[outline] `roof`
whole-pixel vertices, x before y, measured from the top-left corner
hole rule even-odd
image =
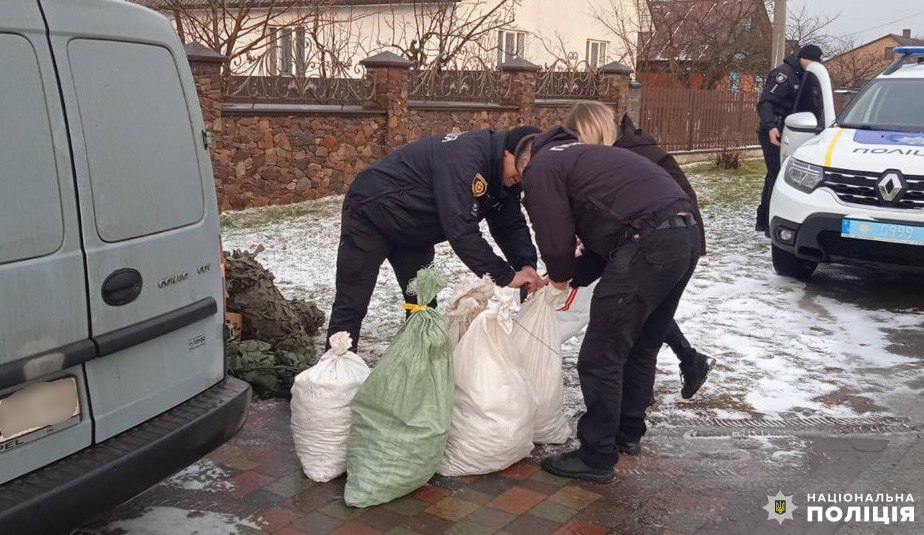
[[[644,32],[640,35],[639,59],[643,61],[666,61],[671,59],[685,61],[698,61],[708,59],[710,52],[703,44],[702,34],[704,30],[711,35],[726,36],[732,40],[737,35],[735,25],[728,25],[728,13],[740,15],[743,22],[750,18],[755,30],[770,27],[769,16],[762,0],[648,0],[653,29],[652,33]]]
[[[924,39],[915,38],[911,37],[907,38],[901,35],[893,34],[886,34],[841,53],[826,60],[825,63],[829,62],[850,54],[858,50],[866,47],[880,41],[887,39],[892,39],[900,46],[924,46]]]
[[[924,46],[924,39],[915,38],[911,37],[906,37],[894,34],[888,35],[893,38],[898,42],[900,46]]]

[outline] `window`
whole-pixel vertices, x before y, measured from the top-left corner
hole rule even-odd
[[[800,89],[797,96],[793,111],[796,112],[809,112],[813,114],[821,125],[824,114],[824,107],[821,89],[821,83],[814,73],[808,72],[804,74]]]
[[[200,221],[204,213],[204,198],[196,149],[199,132],[194,132],[176,63],[168,50],[160,46],[100,40],[76,39],[68,43],[68,53],[82,125],[97,231],[104,241],[115,242],[182,227]]]
[[[886,59],[890,60],[894,58],[894,47],[885,47],[884,52],[884,59]]]
[[[741,79],[741,74],[737,72],[732,72],[728,74],[729,81],[729,85],[728,90],[731,92],[735,92],[739,91],[740,87]]]
[[[504,63],[512,59],[523,57],[525,46],[525,32],[508,30],[500,30],[498,33],[498,52],[497,59],[499,65]]]
[[[594,68],[600,67],[606,63],[607,43],[606,41],[587,40],[586,47],[586,61],[589,67]]]
[[[0,215],[0,264],[50,254],[61,246],[64,234],[58,178],[49,117],[45,101],[43,84],[38,67],[38,62],[31,44],[24,38],[16,35],[0,34],[0,63],[3,67],[4,76],[0,76],[0,94],[3,98],[0,108],[0,124],[5,126],[6,134],[0,137]],[[18,348],[13,344],[14,355]]]
[[[295,27],[272,27],[269,31],[269,46],[266,66],[267,74],[272,75],[285,74],[289,75],[304,76],[306,69],[307,46],[306,31],[305,26]]]
[[[290,74],[292,71],[294,50],[292,43],[292,29],[284,28],[279,33],[279,47],[280,55],[279,72],[282,74]]]
[[[861,128],[870,130],[895,131],[919,133],[924,130],[924,92],[920,92],[920,85],[916,79],[875,79],[854,98],[837,122],[842,126],[849,128]]]

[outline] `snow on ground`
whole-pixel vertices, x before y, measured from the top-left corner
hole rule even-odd
[[[170,507],[147,507],[139,517],[116,520],[106,526],[106,533],[117,534],[129,533],[133,535],[160,535],[168,533],[178,533],[178,526],[182,526],[182,533],[188,535],[236,535],[250,527],[252,532],[258,527],[251,522],[237,518],[233,516],[204,511],[189,511],[182,509]]]
[[[228,490],[234,485],[230,482],[231,474],[221,466],[207,459],[203,459],[198,462],[189,466],[185,469],[163,482],[170,486],[187,490],[202,490],[213,492]]]
[[[720,174],[699,166],[687,169],[700,195],[706,220],[709,254],[703,258],[677,313],[678,322],[695,347],[718,360],[716,368],[699,395],[689,402],[680,399],[677,360],[666,347],[660,356],[655,405],[649,413],[653,422],[678,417],[740,418],[749,416],[778,417],[784,414],[839,416],[889,412],[887,394],[900,389],[920,390],[924,344],[924,279],[914,275],[898,275],[862,268],[823,266],[808,285],[774,275],[770,261],[768,240],[753,231],[752,216],[762,177],[754,165],[747,170]],[[225,249],[266,247],[258,259],[275,274],[277,283],[286,296],[312,298],[328,313],[333,299],[341,196],[288,207],[243,211],[223,216]],[[360,342],[360,354],[372,364],[381,356],[404,317],[399,289],[389,264],[383,265]],[[581,335],[563,345],[567,414],[573,418],[583,407],[575,366]],[[475,279],[444,243],[437,247],[436,263],[446,271],[455,288]],[[448,288],[439,295],[444,302],[452,293]]]

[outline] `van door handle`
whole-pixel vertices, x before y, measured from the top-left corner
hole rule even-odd
[[[136,270],[131,268],[124,268],[116,271],[109,275],[105,280],[102,287],[102,297],[104,302],[111,306],[123,306],[135,300],[141,292],[143,284],[141,273]]]

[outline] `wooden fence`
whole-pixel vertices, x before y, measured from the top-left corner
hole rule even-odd
[[[758,99],[757,93],[735,92],[678,88],[647,87],[642,90],[640,110],[640,127],[654,134],[666,149],[672,151],[683,151],[734,148],[756,145],[758,120],[755,107]]]

